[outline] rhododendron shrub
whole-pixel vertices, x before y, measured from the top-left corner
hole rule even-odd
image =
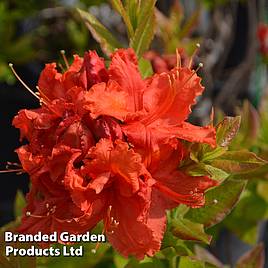
[[[181,162],[190,157],[185,142],[204,143],[214,148],[216,144],[215,128],[211,126],[199,127],[186,122],[196,98],[204,89],[196,72],[186,67],[178,67],[166,72],[154,75],[144,80],[138,70],[137,59],[132,49],[119,49],[111,55],[111,62],[109,68],[105,67],[104,60],[93,51],[86,52],[83,59],[76,55],[72,64],[63,74],[58,72],[54,63],[46,65],[40,76],[38,85],[41,107],[33,110],[21,110],[13,121],[14,126],[20,129],[21,139],[25,139],[29,142],[16,150],[24,171],[29,174],[31,182],[31,190],[27,197],[27,204],[19,231],[25,233],[35,233],[39,231],[46,233],[66,231],[73,233],[82,233],[92,229],[99,221],[103,220],[105,233],[110,243],[124,256],[133,255],[141,259],[146,255],[152,256],[159,250],[166,227],[166,210],[176,207],[181,204],[194,208],[202,207],[205,201],[204,192],[218,183],[208,176],[191,176],[179,168]]]

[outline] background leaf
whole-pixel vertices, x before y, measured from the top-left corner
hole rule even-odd
[[[104,53],[105,53],[109,56],[114,50],[121,47],[121,46],[120,42],[116,40],[116,39],[94,16],[87,12],[77,9],[80,15],[91,32],[94,38],[99,42]]]
[[[130,39],[134,34],[134,32],[133,28],[129,15],[126,11],[125,8],[122,3],[121,0],[111,0],[112,5],[117,12],[121,15],[126,25]]]
[[[236,268],[263,268],[264,266],[264,248],[263,244],[259,244],[240,258],[237,263]]]

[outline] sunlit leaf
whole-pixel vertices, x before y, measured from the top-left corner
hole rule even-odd
[[[198,223],[204,224],[205,227],[209,227],[214,225],[223,220],[231,211],[238,201],[241,194],[247,182],[242,181],[227,179],[223,183],[216,187],[210,190],[206,194],[206,202],[204,207],[195,209],[190,209],[184,217]]]
[[[116,49],[122,47],[122,46],[110,32],[90,13],[77,9],[80,15],[84,21],[86,25],[92,34],[92,35],[100,44],[103,51],[104,52],[108,55],[114,51]]]
[[[240,126],[241,118],[242,117],[238,116],[236,117],[225,117],[223,121],[218,124],[216,128],[217,130],[217,134],[216,141],[217,139],[217,144],[222,147],[226,147],[230,144],[232,140],[236,135],[238,131]]]
[[[125,2],[126,10],[130,19],[132,26],[134,30],[135,31],[137,27],[138,21],[139,6],[139,1],[137,0],[126,0]]]
[[[156,1],[157,0],[150,0],[146,1],[142,1],[140,12],[138,19],[138,25],[134,35],[132,39],[131,40],[130,45],[135,51],[138,57],[141,57],[144,51],[146,51],[149,47],[154,35],[155,23],[154,8]]]
[[[138,63],[140,72],[141,72],[143,78],[146,78],[152,75],[153,73],[152,65],[151,65],[150,61],[147,60],[143,58],[140,58]]]
[[[230,174],[242,173],[247,172],[253,171],[260,167],[264,166],[267,162],[256,156],[254,153],[246,151],[229,151],[224,154],[211,162],[211,166],[212,165],[225,171]]]
[[[219,180],[221,181],[225,179],[229,176],[229,174],[223,170],[210,165],[205,165],[205,168],[208,173],[212,179]]]
[[[204,232],[204,226],[201,224],[190,221],[192,220],[185,219],[179,216],[176,220],[172,220],[171,227],[172,234],[183,240],[187,240],[203,242],[207,244],[209,244],[211,240],[212,237]]]
[[[130,39],[134,34],[134,32],[133,28],[129,15],[126,11],[125,8],[122,3],[121,0],[110,0],[112,4],[112,5],[117,12],[121,15],[126,25]]]
[[[205,263],[201,261],[193,259],[189,257],[181,257],[179,262],[179,266],[177,267],[182,268],[205,268]]]
[[[262,197],[268,204],[268,181],[262,181],[258,182],[257,188],[257,192],[260,197]]]

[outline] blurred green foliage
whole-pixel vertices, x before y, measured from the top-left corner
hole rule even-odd
[[[27,64],[31,62],[36,62],[59,61],[60,49],[65,49],[68,57],[75,53],[83,54],[86,49],[96,49],[96,43],[90,37],[87,30],[73,6],[67,5],[67,1],[54,0],[44,1],[31,0],[27,1],[13,0],[2,0],[0,3],[0,35],[1,39],[0,48],[0,82],[14,83],[15,79],[8,66],[9,61],[13,63],[17,66]],[[74,1],[75,7],[88,8],[91,6],[100,4],[107,1],[98,0],[94,1],[88,0]]]

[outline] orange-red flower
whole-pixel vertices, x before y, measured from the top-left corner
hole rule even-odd
[[[142,56],[146,59],[150,61],[154,72],[157,73],[167,72],[171,70],[176,67],[177,63],[177,55],[175,54],[165,54],[161,55],[156,52],[152,50],[147,52]],[[187,66],[189,65],[190,59],[183,48],[179,48],[177,52],[179,54],[181,61],[182,66]]]
[[[268,57],[268,25],[266,24],[261,23],[258,27],[257,34],[260,46],[260,52],[264,55],[262,56]]]
[[[55,64],[48,64],[40,75],[39,86],[42,107],[35,110],[21,110],[12,123],[21,130],[21,138],[28,139],[28,144],[17,149],[23,169],[30,175],[32,186],[27,198],[28,202],[20,231],[33,233],[40,231],[47,233],[67,230],[73,233],[80,233],[91,229],[102,219],[104,224],[104,230],[113,246],[125,256],[133,255],[141,259],[146,255],[152,256],[160,248],[166,224],[165,210],[184,204],[194,208],[204,205],[204,192],[209,188],[215,186],[216,182],[207,177],[191,177],[179,169],[180,162],[189,156],[181,140],[205,143],[215,146],[215,130],[212,126],[202,127],[194,126],[186,121],[197,96],[201,94],[204,88],[200,85],[200,79],[194,71],[184,67],[161,73],[144,80],[139,72],[136,56],[132,49],[122,49],[113,53],[109,69],[105,68],[104,61],[94,52],[85,53],[84,59],[77,56],[68,70],[62,74],[57,72]]]

